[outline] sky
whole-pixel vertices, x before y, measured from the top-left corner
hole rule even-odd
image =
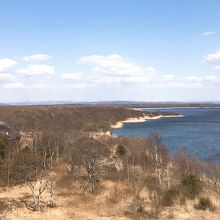
[[[6,102],[47,101],[111,101],[115,100],[128,101],[220,101],[220,0],[214,0],[76,0],[0,0],[0,103]]]

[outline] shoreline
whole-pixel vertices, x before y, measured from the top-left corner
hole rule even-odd
[[[200,106],[196,107],[182,107],[176,106],[178,107],[146,107],[134,108],[130,108],[134,110],[143,111],[145,109],[150,109],[148,110],[157,109],[169,109],[167,110],[172,109],[182,109],[180,108],[187,109],[199,109],[197,108],[205,109],[209,108],[214,109],[219,109],[220,107],[220,106],[210,107],[198,107]]]
[[[125,120],[117,122],[116,124],[112,125],[111,126],[112,129],[121,128],[122,128],[125,123],[142,123],[149,120],[156,120],[162,118],[170,118],[185,117],[182,115],[159,115],[155,116],[151,116],[153,117],[147,116],[133,118],[129,118]]]

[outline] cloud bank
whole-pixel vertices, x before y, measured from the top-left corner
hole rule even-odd
[[[76,62],[72,62],[72,71],[61,72],[56,72],[60,67],[54,65],[50,65],[46,63],[48,59],[43,62],[43,58],[36,57],[28,59],[17,60],[8,58],[4,58],[0,59],[0,92],[7,94],[6,92],[12,92],[12,94],[21,94],[19,93],[30,95],[35,92],[36,98],[39,92],[46,96],[52,91],[55,99],[61,95],[69,98],[69,94],[88,94],[92,96],[94,91],[103,91],[102,97],[105,93],[109,93],[109,96],[115,97],[115,90],[119,92],[119,99],[122,91],[126,91],[130,89],[134,92],[133,96],[139,91],[144,94],[148,91],[152,89],[155,91],[174,91],[182,89],[187,92],[191,89],[197,89],[218,88],[220,85],[220,76],[216,72],[204,75],[205,74],[192,74],[182,75],[177,73],[165,73],[158,71],[156,67],[142,65],[136,61],[118,54],[100,55],[99,53],[81,57]],[[220,71],[220,51],[216,51],[207,55],[202,65],[211,65],[213,71]],[[35,62],[34,64],[29,62]]]

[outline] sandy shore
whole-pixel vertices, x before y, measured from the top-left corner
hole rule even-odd
[[[117,123],[111,126],[111,128],[119,128],[123,127],[124,123],[139,123],[144,122],[148,120],[154,120],[162,118],[170,118],[183,117],[183,115],[157,115],[159,116],[155,116],[149,117],[151,116],[146,116],[135,118],[129,118],[126,120],[117,122]]]

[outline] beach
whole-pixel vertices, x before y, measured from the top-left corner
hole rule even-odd
[[[162,118],[170,118],[183,117],[183,115],[178,115],[172,114],[174,115],[162,115],[152,116],[152,117],[148,115],[142,116],[144,117],[129,118],[123,121],[120,121],[110,127],[114,129],[116,128],[120,128],[124,126],[123,125],[126,123],[140,123],[150,120],[156,120]]]

